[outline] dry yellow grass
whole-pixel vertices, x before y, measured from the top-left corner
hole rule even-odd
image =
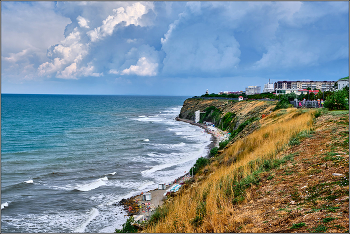
[[[186,192],[174,198],[174,200],[166,205],[169,210],[167,216],[159,221],[156,225],[147,227],[143,232],[159,232],[163,233],[178,232],[221,232],[219,233],[239,231],[250,232],[253,230],[248,230],[252,225],[252,217],[260,215],[256,212],[236,213],[233,201],[233,190],[229,197],[225,191],[227,183],[232,185],[232,181],[237,180],[237,175],[247,175],[251,173],[254,164],[249,163],[258,159],[271,158],[275,157],[277,151],[280,150],[287,145],[291,137],[304,130],[310,130],[312,126],[313,116],[311,110],[303,113],[295,109],[287,109],[274,113],[267,117],[260,120],[260,128],[246,137],[237,141],[227,148],[216,162],[212,163],[208,168],[212,173],[197,183],[192,185]],[[246,194],[246,199],[242,202],[249,202],[249,194]],[[243,225],[246,230],[241,229]]]

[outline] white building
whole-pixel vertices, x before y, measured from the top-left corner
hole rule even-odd
[[[249,86],[246,88],[246,93],[244,94],[248,95],[259,94],[261,93],[261,86]]]
[[[198,111],[195,111],[195,123],[198,123],[200,120],[200,110],[196,110]]]
[[[269,82],[271,81],[269,80],[270,81],[266,84],[264,84],[264,86],[263,93],[267,93],[267,92],[271,93],[274,92],[274,84]]]
[[[349,77],[345,77],[340,79],[339,79],[337,83],[338,83],[338,90],[342,89],[347,86],[349,86]]]

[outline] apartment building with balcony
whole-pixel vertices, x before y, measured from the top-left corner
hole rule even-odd
[[[316,90],[317,89],[323,92],[326,91],[330,91],[334,90],[334,86],[336,82],[337,81],[279,81],[274,83],[274,88],[276,91],[279,90],[299,90],[306,89],[310,88],[312,90]]]

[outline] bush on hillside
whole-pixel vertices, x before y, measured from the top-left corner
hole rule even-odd
[[[218,154],[218,149],[219,148],[215,147],[211,149],[210,152],[209,156],[212,157],[216,156],[217,152]]]
[[[349,109],[346,94],[346,90],[340,90],[335,92],[328,97],[324,103],[324,107],[328,108],[330,110],[347,110]]]
[[[211,106],[205,109],[205,113],[206,114],[202,115],[200,122],[206,121],[211,122],[213,122],[216,126],[218,122],[219,123],[221,115],[222,112],[217,108],[215,106]]]
[[[230,125],[233,119],[235,118],[236,114],[231,112],[227,112],[224,116],[221,121],[222,122],[221,126],[222,125],[221,129],[223,130],[227,130],[229,131],[231,130],[229,129],[233,127],[230,127]]]
[[[131,216],[132,217],[128,218],[126,222],[122,225],[122,229],[117,229],[116,228],[115,233],[135,233],[137,232],[137,228],[131,224],[135,223],[134,222],[134,218]]]
[[[194,176],[195,174],[209,163],[209,159],[203,157],[199,157],[201,158],[198,158],[196,162],[192,168],[190,169],[190,173],[193,173]]]
[[[280,109],[285,109],[291,106],[290,103],[290,101],[292,101],[297,97],[295,93],[289,93],[291,94],[280,95],[278,96],[279,100],[278,104],[277,102],[275,109],[274,107],[274,111]]]

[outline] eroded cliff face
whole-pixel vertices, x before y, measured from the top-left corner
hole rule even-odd
[[[185,101],[181,110],[179,117],[183,119],[194,120],[195,116],[195,111],[199,110],[204,113],[206,109],[213,106],[221,112],[218,117],[216,111],[215,116],[215,121],[216,127],[218,127],[225,131],[233,133],[233,138],[229,141],[233,142],[246,136],[250,134],[260,127],[260,122],[255,120],[263,118],[271,113],[273,109],[276,105],[277,101],[240,101],[242,102],[228,100],[218,99],[210,99],[190,98]],[[230,112],[232,114],[229,114],[230,118],[228,119],[224,116]],[[235,130],[239,132],[238,134],[234,134]],[[201,114],[202,116],[207,114]]]
[[[225,114],[229,112],[233,113],[237,116],[236,121],[236,126],[251,118],[265,116],[271,113],[277,102],[278,101],[244,101],[238,102],[229,100],[213,99],[188,98],[184,103],[180,113],[179,117],[185,119],[194,120],[195,111],[200,110],[202,113],[207,107],[214,106],[222,112],[221,117],[225,116]]]

